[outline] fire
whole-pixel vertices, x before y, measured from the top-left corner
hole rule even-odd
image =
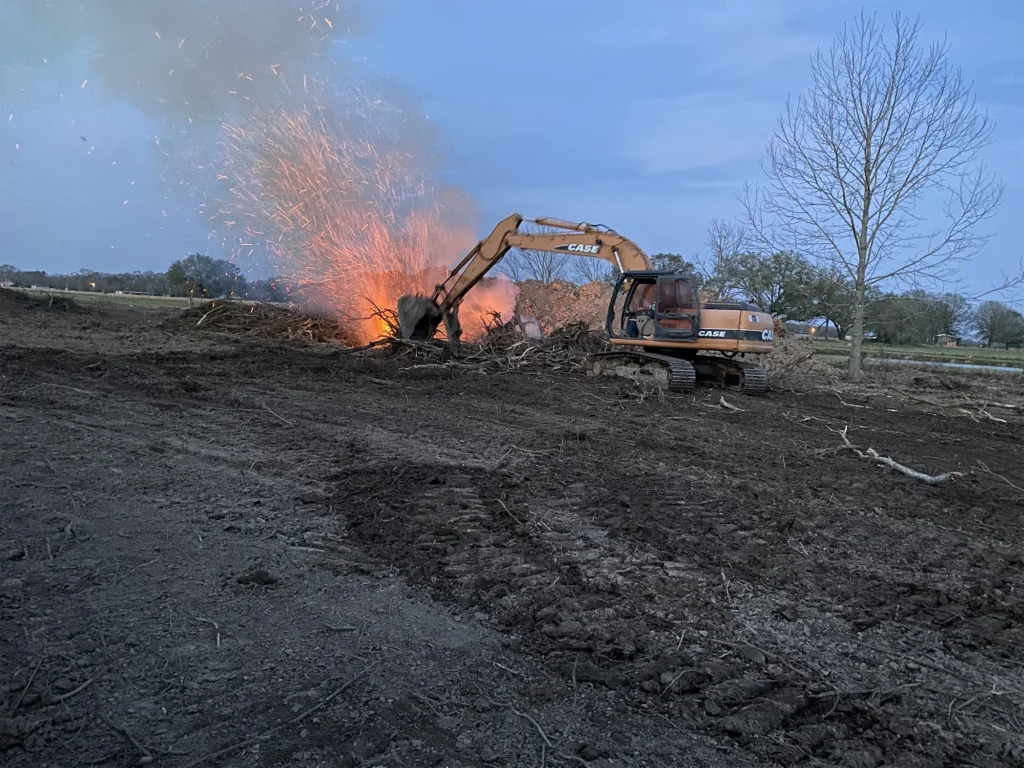
[[[298,288],[297,302],[332,315],[351,329],[354,339],[364,343],[387,335],[387,311],[394,308],[400,295],[414,293],[429,295],[447,273],[443,266],[457,261],[476,241],[471,228],[454,210],[452,195],[431,182],[417,168],[413,155],[382,131],[372,131],[379,115],[362,114],[355,129],[346,129],[322,109],[260,109],[239,122],[223,124],[223,164],[217,176],[230,190],[214,215],[225,229],[245,231],[231,244],[238,257],[254,259],[262,249],[276,273],[288,277]],[[460,313],[467,339],[472,339],[484,329],[481,317],[495,311],[509,318],[514,301],[514,288],[511,284],[474,288]]]

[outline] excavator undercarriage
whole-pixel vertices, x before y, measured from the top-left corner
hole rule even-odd
[[[698,384],[728,388],[750,395],[760,395],[768,390],[768,376],[763,367],[752,362],[708,355],[697,355],[688,358],[648,352],[642,349],[613,351],[597,353],[592,356],[590,371],[591,375],[613,375],[631,379],[641,383],[648,382],[675,393],[687,393],[693,391]]]
[[[605,227],[548,219],[533,220],[550,230],[542,233],[520,233],[523,217],[516,214],[505,219],[456,266],[431,297],[402,296],[397,305],[401,336],[420,341],[430,340],[443,322],[449,345],[458,345],[462,334],[457,312],[463,296],[512,248],[559,252],[604,259],[612,263],[619,273],[609,305],[605,329],[613,350],[596,354],[591,361],[591,372],[597,375],[617,375],[641,381],[651,381],[673,392],[691,392],[698,382],[735,389],[751,395],[763,394],[768,389],[768,377],[762,366],[739,356],[764,354],[772,350],[774,326],[771,316],[750,303],[733,301],[701,303],[692,276],[653,269],[650,259],[635,243]]]

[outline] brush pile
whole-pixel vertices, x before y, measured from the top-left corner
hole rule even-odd
[[[501,323],[496,317],[480,341],[475,343],[462,343],[456,351],[439,342],[418,343],[400,339],[390,339],[391,354],[414,361],[408,369],[441,368],[452,368],[484,374],[491,374],[515,371],[542,371],[580,372],[585,371],[589,354],[610,348],[601,332],[589,330],[586,323],[574,323],[555,330],[544,339],[531,339],[516,321]]]
[[[342,325],[330,318],[302,314],[290,308],[276,305],[233,302],[201,304],[183,311],[178,318],[167,323],[173,326],[258,339],[288,342],[322,343],[338,343],[350,346],[351,338]]]
[[[0,304],[5,310],[13,312],[22,310],[59,311],[71,313],[82,313],[86,311],[80,304],[68,297],[46,293],[30,293],[25,291],[0,288]]]
[[[786,336],[776,336],[771,353],[764,356],[763,363],[774,388],[787,387],[796,387],[800,388],[834,382],[841,378],[841,370],[815,357],[812,343]]]

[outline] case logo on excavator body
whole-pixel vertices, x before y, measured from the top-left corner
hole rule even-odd
[[[572,243],[562,246],[557,246],[555,250],[562,250],[576,253],[597,254],[600,252],[601,246],[596,244],[591,244]]]
[[[725,338],[728,331],[722,330],[701,330],[697,333],[699,337],[712,338]]]

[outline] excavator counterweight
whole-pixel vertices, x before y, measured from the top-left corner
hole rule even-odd
[[[675,391],[690,391],[698,381],[737,388],[749,394],[762,394],[769,384],[763,368],[755,362],[735,359],[737,355],[764,354],[772,349],[774,326],[772,317],[753,304],[734,301],[711,302],[701,306],[692,276],[656,270],[647,255],[632,241],[605,227],[550,218],[528,220],[549,229],[542,232],[519,232],[526,219],[517,213],[504,219],[459,262],[430,296],[401,296],[397,305],[401,337],[425,342],[433,337],[439,324],[444,323],[449,344],[458,345],[462,333],[457,311],[463,298],[513,247],[605,259],[620,273],[609,306],[605,329],[615,350],[593,358],[591,371],[639,378],[653,371]]]

